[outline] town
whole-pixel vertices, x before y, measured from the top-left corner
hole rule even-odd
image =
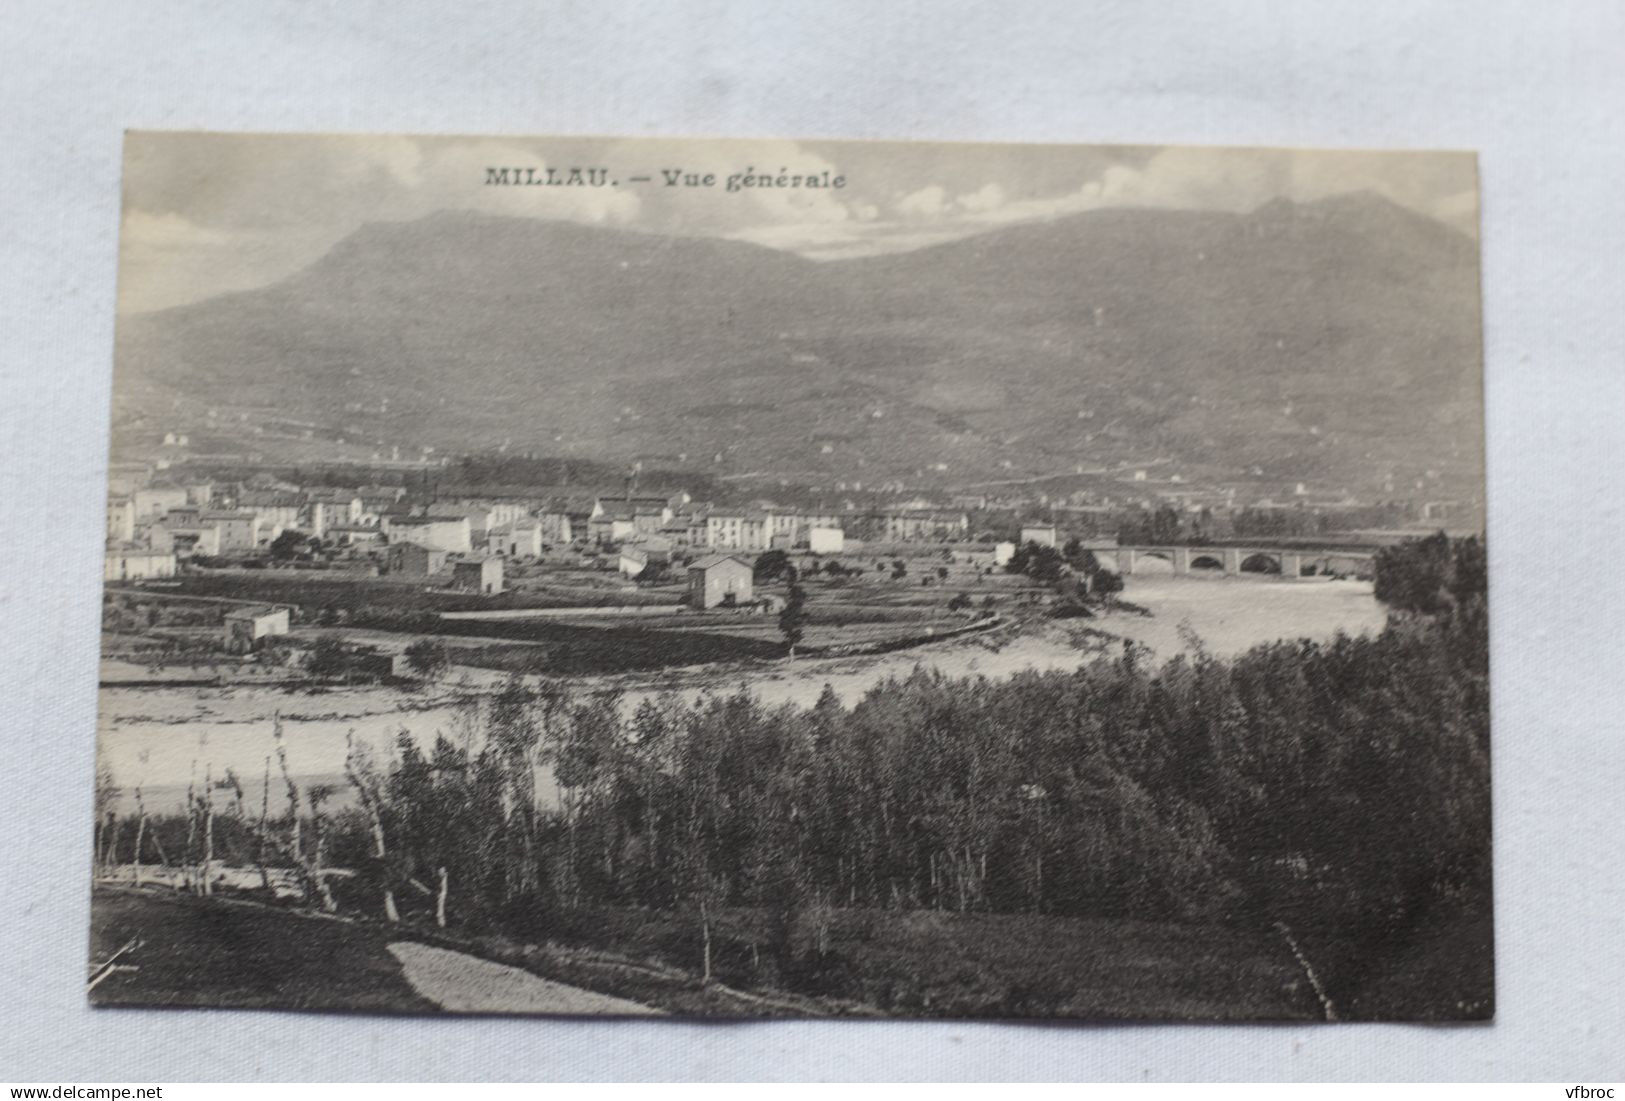
[[[474,459],[296,469],[187,460],[185,433],[169,432],[149,459],[117,461],[110,467],[105,571],[109,658],[136,658],[143,667],[211,658],[309,676],[317,638],[343,648],[344,660],[315,665],[355,674],[408,675],[410,644],[422,635],[444,637],[446,663],[510,671],[615,672],[721,660],[776,658],[786,638],[779,623],[793,587],[804,608],[794,636],[804,654],[848,655],[940,641],[969,629],[1012,628],[1012,614],[1082,614],[1089,597],[1110,598],[1126,573],[1370,577],[1374,549],[1462,515],[1455,502],[1361,502],[1346,494],[1315,493],[1301,482],[1250,498],[1134,467],[1094,476],[931,493],[846,493],[830,504],[796,505],[733,493],[734,503],[698,500],[671,471],[641,482],[637,465],[611,487],[493,483]],[[595,659],[547,652],[611,638]],[[365,644],[331,641],[337,627],[365,633]]]

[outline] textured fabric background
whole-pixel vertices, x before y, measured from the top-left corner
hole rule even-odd
[[[3,863],[0,1076],[15,1080],[850,1077],[1619,1079],[1625,1072],[1625,885],[1621,700],[1625,367],[1625,203],[1625,6],[1599,2],[1054,2],[576,3],[290,2],[7,0],[0,12],[0,852]],[[98,590],[122,128],[664,134],[1474,148],[1482,152],[1494,635],[1499,1018],[1492,1027],[1125,1026],[922,1023],[737,1024],[395,1019],[287,1014],[89,1011],[83,999]]]

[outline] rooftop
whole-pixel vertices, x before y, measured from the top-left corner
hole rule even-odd
[[[230,610],[223,617],[228,620],[238,620],[255,619],[287,611],[283,608],[268,606],[260,606]]]
[[[689,570],[704,570],[716,567],[728,562],[736,563],[748,569],[752,568],[751,563],[741,556],[728,554],[714,554],[697,559],[689,564]]]

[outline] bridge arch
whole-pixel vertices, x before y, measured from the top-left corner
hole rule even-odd
[[[1190,571],[1210,571],[1225,572],[1225,565],[1220,555],[1214,554],[1200,553],[1192,556],[1189,562]]]
[[[1172,575],[1177,572],[1173,552],[1158,548],[1135,550],[1133,554],[1133,574],[1151,576]]]
[[[1243,558],[1239,566],[1240,572],[1262,574],[1280,574],[1282,570],[1282,561],[1279,555],[1270,552],[1258,551]]]

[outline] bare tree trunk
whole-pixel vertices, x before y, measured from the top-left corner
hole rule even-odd
[[[383,906],[387,920],[392,923],[398,923],[400,918],[390,878],[385,835],[381,814],[381,801],[375,777],[371,772],[370,766],[361,755],[351,730],[347,736],[348,751],[345,762],[346,775],[356,790],[368,817],[382,885]]]
[[[338,907],[325,873],[325,853],[326,837],[322,821],[313,815],[312,827],[315,838],[313,853],[310,859],[310,874],[315,883],[320,903],[324,912],[332,913],[337,912]]]
[[[160,865],[163,869],[168,870],[172,866],[162,845],[161,836],[155,828],[152,833],[152,840],[160,861]]]
[[[142,847],[147,819],[144,811],[139,813],[135,842],[133,883],[139,888],[142,884]]]
[[[213,820],[213,788],[212,762],[206,768],[202,814],[203,814],[204,850],[202,865],[202,884],[201,888],[203,896],[212,896],[212,867],[214,855]]]
[[[702,957],[703,961],[702,982],[708,985],[712,980],[712,938],[708,907],[703,896],[699,903],[702,931]]]
[[[438,881],[439,887],[436,902],[436,922],[438,927],[445,928],[447,923],[447,903],[449,891],[449,880],[447,868],[443,865],[438,868]]]
[[[195,864],[198,808],[196,793],[196,759],[192,763],[187,795],[187,828],[186,847],[183,859],[184,876],[187,888],[194,893],[199,893]]]
[[[104,854],[104,858],[110,870],[117,867],[118,863],[119,843],[119,832],[117,815],[110,811],[108,815],[108,851]]]
[[[266,857],[268,825],[270,768],[270,757],[266,756],[264,764],[262,791],[262,805],[256,844],[256,857],[264,890],[269,898],[274,899],[274,890],[268,872]]]
[[[138,784],[133,791],[138,814],[138,821],[137,834],[134,857],[134,885],[138,887],[142,885],[142,851],[147,815],[145,809],[142,787]]]
[[[286,851],[299,870],[304,881],[307,901],[314,899],[318,901],[323,911],[329,913],[337,912],[337,906],[322,870],[322,858],[325,841],[317,807],[312,804],[312,828],[315,835],[314,853],[306,855],[302,842],[300,789],[290,774],[279,715],[273,714],[273,735],[279,767],[287,791],[291,824]]]

